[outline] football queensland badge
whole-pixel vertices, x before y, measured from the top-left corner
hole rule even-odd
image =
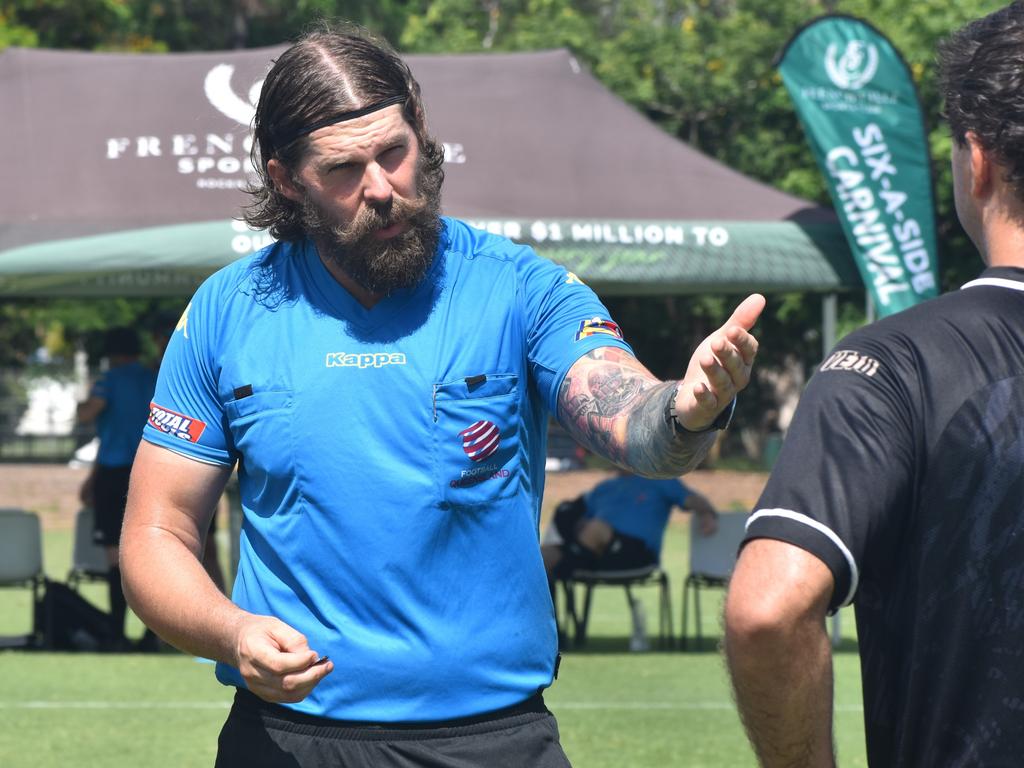
[[[498,449],[500,445],[500,431],[494,423],[481,419],[459,433],[462,440],[463,450],[470,459],[475,462],[481,462],[493,455]]]
[[[596,335],[606,335],[621,340],[623,339],[622,333],[618,325],[609,320],[595,317],[590,319],[582,321],[575,336],[575,341],[579,341],[585,338]]]

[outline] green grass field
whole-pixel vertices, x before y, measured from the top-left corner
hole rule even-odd
[[[227,711],[231,692],[214,681],[212,666],[176,652],[146,655],[106,655],[0,651],[0,767],[5,768],[137,768],[187,768],[213,765],[217,735]],[[721,590],[705,591],[702,600],[705,646],[699,651],[628,652],[629,617],[622,588],[604,586],[596,591],[587,648],[565,653],[558,679],[545,697],[558,719],[565,749],[576,768],[662,768],[666,766],[725,768],[756,765],[732,703],[722,658],[717,651]],[[836,742],[842,766],[866,766],[858,669],[852,613],[843,611],[844,642],[835,656],[836,690]],[[686,568],[687,530],[674,524],[667,535],[664,558],[671,575],[675,633],[679,633],[682,583]],[[27,633],[31,622],[27,590],[4,590],[0,592],[0,634]],[[49,530],[45,537],[46,568],[52,578],[65,579],[70,559],[71,533]],[[645,600],[649,627],[657,628],[656,588],[635,590]],[[82,590],[95,604],[105,607],[104,587],[89,583]],[[128,633],[138,637],[143,629],[134,618]]]

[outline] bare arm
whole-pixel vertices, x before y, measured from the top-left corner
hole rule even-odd
[[[106,406],[107,402],[104,398],[93,395],[86,400],[78,403],[76,410],[76,417],[78,422],[82,424],[90,424],[99,416]]]
[[[725,650],[739,712],[761,765],[767,768],[833,768],[832,718],[833,700],[831,651],[824,621],[834,584],[831,572],[818,558],[791,544],[769,539],[757,539],[747,544],[742,551],[730,583],[725,610],[726,633]]]
[[[251,691],[269,701],[300,701],[334,667],[330,662],[313,666],[317,656],[300,633],[275,618],[258,616],[243,611],[226,598],[210,579],[201,562],[205,534],[216,505],[230,474],[230,468],[198,462],[143,441],[135,458],[120,548],[121,567],[126,597],[133,610],[166,641],[189,653],[222,661],[239,669]]]
[[[718,514],[716,510],[709,500],[701,494],[691,490],[685,500],[683,507],[697,515],[699,522],[701,535],[705,536],[709,536],[713,534],[717,531],[717,520]]]
[[[715,440],[715,432],[699,432],[708,427],[748,383],[757,348],[757,341],[749,332],[764,306],[764,298],[755,294],[744,301],[723,326],[704,340],[694,352],[682,381],[661,382],[630,354],[614,346],[598,348],[578,359],[564,378],[558,397],[558,418],[575,439],[594,452],[635,473],[653,477],[675,477],[697,466]],[[669,399],[674,398],[677,422],[691,433],[679,434],[664,416]]]

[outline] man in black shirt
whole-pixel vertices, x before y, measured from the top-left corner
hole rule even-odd
[[[1024,760],[1024,3],[1017,2],[958,31],[942,48],[943,89],[953,140],[952,161],[957,214],[988,268],[961,289],[861,329],[845,338],[810,381],[770,480],[750,521],[726,604],[726,652],[740,712],[759,759],[764,766],[833,766],[831,656],[824,621],[827,613],[854,602],[860,643],[869,763],[874,766],[1020,766]]]

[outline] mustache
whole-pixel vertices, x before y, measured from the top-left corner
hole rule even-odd
[[[399,222],[416,222],[430,207],[429,197],[423,194],[411,199],[395,196],[387,203],[378,205],[367,205],[360,210],[352,221],[345,224],[327,220],[323,212],[307,200],[304,205],[307,221],[315,222],[313,229],[322,232],[329,232],[333,241],[339,246],[350,247],[370,239],[375,232],[385,229]]]

